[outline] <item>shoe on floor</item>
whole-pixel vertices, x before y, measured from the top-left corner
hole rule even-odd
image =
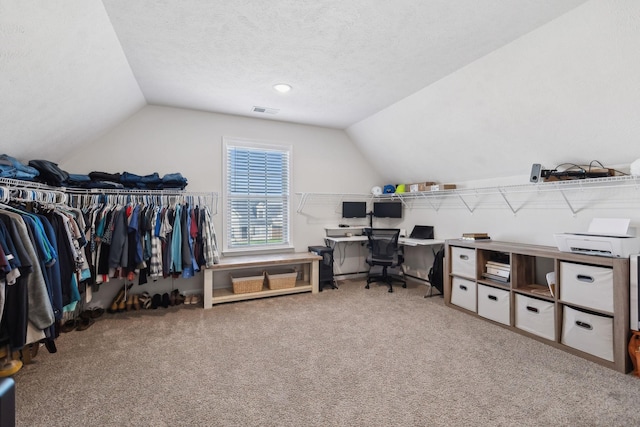
[[[90,318],[84,319],[85,318],[81,319],[77,328],[78,331],[83,331],[87,329],[95,323],[96,322],[92,319]]]
[[[198,305],[202,303],[202,299],[201,295],[197,294],[195,295],[193,295],[191,299],[191,305]]]
[[[159,294],[154,294],[151,300],[151,307],[152,309],[156,309],[162,305],[162,296]]]
[[[168,293],[163,293],[162,296],[161,303],[162,307],[167,308],[171,305],[170,301],[170,297]]]
[[[78,328],[79,324],[79,319],[71,319],[67,321],[60,327],[60,332],[66,333],[70,332]]]

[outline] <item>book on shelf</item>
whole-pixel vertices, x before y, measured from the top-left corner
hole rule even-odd
[[[510,270],[508,269],[501,268],[488,265],[486,267],[486,271],[487,273],[507,278],[508,279],[510,275]]]
[[[461,237],[461,240],[474,241],[488,241],[492,239],[489,237]]]
[[[465,240],[490,240],[490,236],[486,233],[463,233],[462,235],[462,239]]]
[[[510,264],[491,260],[489,261],[487,261],[486,264],[487,267],[492,266],[490,267],[496,268],[510,270]]]
[[[555,296],[555,286],[556,276],[555,272],[550,272],[546,274],[546,279],[549,291],[552,297]]]
[[[489,237],[488,234],[489,233],[464,233],[463,232],[462,237],[469,237],[473,238],[482,237]]]
[[[503,283],[509,283],[509,278],[507,277],[500,276],[484,272],[486,273],[482,273],[482,276],[487,279]]]

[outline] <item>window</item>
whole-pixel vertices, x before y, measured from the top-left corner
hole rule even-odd
[[[225,249],[230,251],[290,248],[289,218],[290,206],[290,168],[291,146],[268,145],[234,138],[225,138],[223,146],[224,154],[224,186],[226,194],[225,201]]]

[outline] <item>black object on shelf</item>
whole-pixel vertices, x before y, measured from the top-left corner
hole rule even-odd
[[[333,264],[333,248],[325,246],[308,246],[308,251],[323,257],[319,262],[319,291],[321,292],[326,285],[334,289],[338,289],[334,279]]]
[[[0,378],[0,426],[15,427],[15,381],[12,377]]]

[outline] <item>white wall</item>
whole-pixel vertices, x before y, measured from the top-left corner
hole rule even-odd
[[[141,175],[157,172],[161,175],[173,172],[180,172],[187,178],[189,183],[186,189],[190,191],[209,191],[222,193],[222,139],[224,135],[293,145],[293,165],[292,184],[294,193],[309,192],[327,192],[368,193],[371,187],[380,181],[380,177],[371,167],[343,131],[324,128],[157,106],[147,106],[105,136],[75,152],[59,165],[66,171],[78,173],[88,173],[92,171],[117,172],[127,171]],[[332,201],[331,206],[323,205],[323,210],[301,215],[295,213],[300,197],[295,195],[292,202],[293,234],[296,251],[305,250],[308,245],[321,243],[319,231],[328,221],[335,223],[339,212],[337,201]],[[217,214],[215,224],[220,231],[222,214]]]
[[[638,138],[640,131],[640,2],[632,0],[593,0],[583,5],[376,114],[348,128],[347,132],[389,183],[408,183],[429,181],[456,183],[462,188],[470,188],[527,183],[532,163],[541,163],[548,169],[566,162],[585,164],[597,159],[608,166],[627,166],[640,156]],[[637,189],[623,190],[581,191],[567,193],[570,199],[575,199],[575,215],[559,193],[547,194],[530,193],[509,197],[518,212],[514,214],[501,195],[464,197],[473,210],[472,214],[457,196],[434,202],[435,207],[424,201],[410,202],[401,226],[409,231],[415,223],[435,225],[437,239],[457,238],[464,232],[488,232],[496,240],[554,246],[553,232],[585,231],[592,217],[630,217],[633,225],[640,229],[640,214]]]
[[[380,176],[373,169],[343,131],[324,128],[157,106],[148,106],[98,140],[79,149],[59,164],[62,169],[75,173],[88,173],[92,171],[115,172],[125,171],[141,175],[157,172],[161,175],[180,171],[188,180],[187,190],[219,192],[222,198],[222,136],[232,136],[293,145],[293,165],[292,184],[294,193],[308,192],[327,193],[331,192],[366,193],[380,181]],[[309,245],[324,245],[324,225],[337,224],[341,220],[340,200],[333,197],[314,207],[313,200],[300,214],[296,213],[300,196],[295,195],[292,200],[292,233],[295,251],[306,251]],[[169,290],[174,286],[184,287],[182,279],[171,283],[147,285],[159,290],[164,286]],[[213,217],[219,239],[222,231],[222,211]],[[196,283],[185,285],[190,289],[198,289]]]
[[[629,0],[593,0],[398,103],[342,131],[169,108],[149,106],[93,144],[76,152],[60,165],[69,172],[126,171],[142,174],[157,171],[161,174],[180,171],[189,179],[189,191],[221,191],[221,138],[226,135],[294,144],[294,192],[368,193],[371,186],[387,183],[429,181],[454,182],[465,188],[499,184],[527,183],[531,163],[541,163],[549,168],[564,162],[586,163],[596,159],[607,165],[626,165],[640,156],[637,140],[640,133],[640,13],[640,2]],[[637,228],[640,222],[636,191],[628,189],[620,191],[575,192],[577,211],[575,215],[559,195],[519,196],[510,201],[521,208],[514,214],[499,195],[466,199],[471,206],[481,203],[472,213],[454,198],[438,211],[424,202],[407,209],[404,220],[396,225],[410,230],[415,223],[435,225],[437,238],[456,238],[463,232],[486,231],[496,240],[553,245],[553,232],[586,230],[592,217],[629,217]],[[306,246],[320,244],[324,225],[339,222],[339,197],[311,199],[300,213],[293,214],[293,233],[296,250],[306,250]],[[221,230],[221,215],[215,217],[216,229]],[[345,258],[359,254],[355,247]],[[297,196],[291,210],[297,208]]]
[[[628,164],[639,157],[640,109],[640,2],[633,0],[592,0],[378,113],[348,128],[347,133],[389,182],[404,183],[425,181],[452,182],[527,174],[534,162],[550,168],[565,162],[583,163],[598,160],[605,164]]]

